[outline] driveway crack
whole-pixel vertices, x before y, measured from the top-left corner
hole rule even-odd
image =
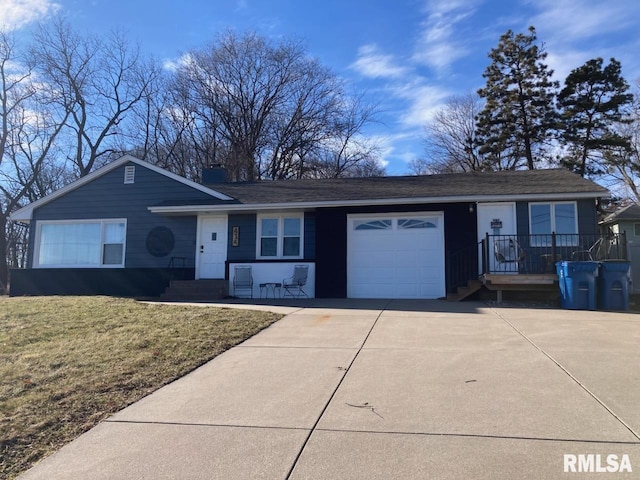
[[[334,389],[315,422],[305,439],[292,464],[285,478],[288,480],[291,476],[314,431],[316,431],[317,427],[340,387],[344,381],[356,359],[357,359],[378,321],[389,305],[390,301],[388,301],[382,308],[367,333],[364,340],[349,364],[344,370],[344,374]],[[377,415],[380,416],[377,412],[375,412],[372,406],[356,405],[351,405],[362,408],[368,408]]]
[[[637,432],[617,414],[602,400],[576,377],[572,373],[550,354],[537,344],[515,325],[502,315],[495,308],[491,307],[491,310],[503,321],[507,324],[530,344],[550,360],[568,376],[573,381],[599,404],[634,436],[640,441],[640,434]]]

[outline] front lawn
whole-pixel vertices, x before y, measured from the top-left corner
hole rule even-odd
[[[95,425],[103,419],[141,398],[163,385],[181,376],[256,333],[282,317],[272,313],[193,306],[146,304],[127,299],[100,297],[37,297],[15,298],[0,297],[0,478],[13,478],[36,462]]]

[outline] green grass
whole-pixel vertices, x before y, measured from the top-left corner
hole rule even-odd
[[[42,458],[89,429],[108,416],[143,397],[163,385],[181,376],[266,327],[282,317],[272,313],[190,306],[146,304],[127,299],[99,297],[38,297],[16,298],[0,297],[0,478],[13,478]]]

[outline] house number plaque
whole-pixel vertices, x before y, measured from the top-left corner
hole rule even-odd
[[[232,226],[232,246],[235,247],[239,246],[239,228],[238,226],[234,226],[233,228]]]
[[[501,220],[499,219],[493,219],[491,222],[491,229],[501,229],[503,225]]]

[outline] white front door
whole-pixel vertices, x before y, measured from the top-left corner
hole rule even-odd
[[[516,212],[516,203],[478,203],[477,210],[478,240],[479,242],[486,238],[486,234],[493,235],[517,235]],[[488,250],[490,271],[513,272],[517,272],[517,263],[503,264],[498,264],[494,252],[493,238],[491,238]],[[480,267],[478,268],[482,269],[482,252],[480,252],[479,257]],[[504,239],[508,241],[508,237]]]
[[[223,279],[225,272],[225,263],[227,256],[227,217],[200,216],[198,224],[198,240],[197,251],[198,259],[196,277],[202,279]]]

